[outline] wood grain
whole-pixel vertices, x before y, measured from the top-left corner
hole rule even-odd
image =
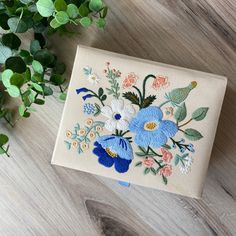
[[[150,0],[146,1],[132,0],[106,1],[110,8],[108,19],[108,24],[104,31],[93,27],[87,30],[79,29],[80,34],[69,38],[56,36],[51,39],[53,47],[63,61],[67,63],[67,74],[69,78],[73,62],[77,42],[78,43],[112,51],[175,65],[211,72],[227,76],[229,81],[217,134],[202,200],[195,200],[159,191],[136,186],[125,188],[118,185],[115,181],[89,174],[50,165],[50,161],[61,115],[64,105],[57,100],[57,94],[52,98],[48,99],[45,106],[37,107],[37,112],[30,119],[19,121],[14,129],[7,127],[3,124],[4,129],[11,137],[11,158],[0,158],[0,235],[44,235],[56,236],[61,235],[210,235],[236,235],[236,97],[236,0]],[[27,46],[28,35],[24,40]]]

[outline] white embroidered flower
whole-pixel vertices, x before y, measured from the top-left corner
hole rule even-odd
[[[87,77],[87,79],[90,83],[94,84],[98,84],[100,80],[99,76],[95,73],[92,72],[92,68],[88,66],[84,68],[83,69],[84,73]]]
[[[111,106],[105,106],[101,109],[102,115],[103,115],[109,119],[105,122],[105,128],[110,131],[114,131],[116,129],[124,131],[128,129],[128,125],[130,120],[134,117],[135,113],[135,111],[134,107],[130,104],[124,105],[124,100],[122,99],[115,99],[111,101]]]
[[[188,155],[185,159],[184,163],[184,167],[183,165],[180,165],[180,169],[181,173],[186,174],[188,174],[191,170],[191,166],[193,163],[193,158],[189,156]]]

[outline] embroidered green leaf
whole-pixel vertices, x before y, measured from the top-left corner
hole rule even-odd
[[[150,172],[150,168],[145,168],[144,173],[145,175],[149,173]]]
[[[201,139],[203,137],[201,133],[198,131],[194,129],[190,128],[188,130],[187,128],[184,132],[185,137],[190,140],[193,141],[195,141]]]
[[[142,162],[140,161],[136,163],[135,166],[136,167],[137,167],[140,166],[138,167],[142,166]]]
[[[139,105],[139,99],[138,95],[133,92],[125,92],[124,94],[123,92],[123,97],[129,100],[129,102],[130,100],[132,104]]]
[[[151,173],[155,175],[156,175],[156,171],[152,166],[151,168]]]
[[[174,162],[175,166],[177,166],[179,162],[180,158],[180,157],[177,153],[175,156]]]
[[[192,119],[196,120],[197,121],[203,120],[205,117],[207,113],[209,108],[207,107],[201,107],[199,108],[192,113]]]
[[[136,155],[142,157],[146,156],[146,154],[142,152],[135,152]]]
[[[162,147],[167,149],[171,149],[171,148],[168,144],[164,144],[163,146],[162,144]]]
[[[65,144],[67,149],[70,150],[71,146],[71,143],[67,141],[64,141]]]
[[[94,113],[94,116],[98,116],[101,112],[101,110],[100,106],[96,103],[94,104],[96,109]]]
[[[186,107],[185,103],[182,103],[177,109],[174,115],[175,119],[179,122],[183,121],[186,117],[187,113]]]
[[[98,91],[98,96],[101,97],[102,96],[104,92],[103,88],[100,87]]]
[[[156,96],[155,95],[151,95],[147,97],[143,100],[141,107],[144,108],[145,108],[151,105],[156,98]]]
[[[162,179],[164,184],[167,185],[168,181],[166,177],[163,175],[162,174]]]

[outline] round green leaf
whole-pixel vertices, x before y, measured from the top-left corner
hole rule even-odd
[[[3,13],[1,14],[0,15],[0,27],[5,30],[9,30],[10,29],[7,22],[8,22],[9,16],[7,14]]]
[[[61,26],[61,24],[57,22],[57,20],[56,19],[52,19],[50,23],[50,26],[54,29],[55,29]]]
[[[201,107],[199,108],[193,112],[192,116],[192,120],[193,118],[194,120],[199,121],[204,119],[207,113],[209,108],[207,107]]]
[[[35,99],[34,103],[38,105],[42,105],[46,102],[44,100],[40,99],[36,98],[38,99]]]
[[[21,57],[15,56],[17,57],[10,57],[6,60],[5,65],[5,66],[7,69],[11,69],[14,72],[18,73],[22,73],[26,71],[26,67],[27,68],[25,63]]]
[[[90,0],[89,4],[89,8],[93,11],[97,12],[101,9],[103,4],[101,0]]]
[[[67,14],[68,14],[70,18],[74,19],[75,17],[76,19],[79,13],[77,6],[74,4],[69,4],[67,7]]]
[[[16,50],[20,47],[21,43],[21,41],[18,36],[13,33],[7,33],[9,34],[4,34],[2,37],[2,43],[6,46],[12,49],[16,49]]]
[[[88,17],[84,17],[80,19],[80,24],[84,27],[89,27],[92,23],[92,22],[91,18]]]
[[[34,75],[33,73],[32,79],[31,77],[32,82],[37,82],[35,83],[42,82],[43,82],[43,75],[36,73]]]
[[[67,94],[65,93],[61,93],[59,97],[61,101],[65,101],[67,96]]]
[[[99,18],[96,22],[97,27],[102,28],[104,28],[106,24],[106,23],[105,19],[101,18]]]
[[[43,92],[43,90],[42,86],[36,83],[32,83],[33,86],[37,91],[42,92]]]
[[[40,44],[38,40],[32,40],[30,46],[30,51],[33,56],[37,51],[41,50],[41,48]]]
[[[9,140],[9,138],[4,134],[0,134],[0,146],[2,146],[6,144]]]
[[[104,7],[101,13],[101,17],[104,18],[107,16],[108,11],[108,7],[106,7],[108,6]]]
[[[19,88],[14,85],[11,85],[11,86],[7,88],[7,91],[11,97],[19,97],[20,96],[20,92]]]
[[[10,57],[11,57],[12,53],[11,49],[5,46],[0,45],[0,64],[4,64],[6,60]]]
[[[13,71],[9,69],[5,69],[7,70],[4,70],[1,76],[2,81],[4,85],[6,88],[10,86],[11,85],[10,82],[10,78],[12,77],[13,73]]]
[[[69,21],[69,17],[67,13],[63,11],[59,11],[59,13],[58,11],[55,17],[56,21],[60,24],[62,25],[68,23]]]
[[[185,119],[187,115],[187,111],[185,103],[182,103],[177,109],[174,115],[175,119],[179,122],[183,121]]]
[[[63,63],[59,63],[57,62],[54,67],[53,70],[54,73],[57,74],[62,74],[60,75],[64,74],[64,73],[66,69],[66,65]]]
[[[53,90],[49,87],[48,86],[44,86],[43,88],[43,92],[45,96],[49,96],[53,94]]]
[[[17,86],[19,89],[24,83],[24,78],[22,74],[14,73],[10,79],[10,84],[13,85]]]
[[[11,17],[13,18],[9,18],[8,21],[8,25],[10,28],[11,32],[18,33],[23,33],[27,31],[28,30],[28,26],[27,25],[23,20],[18,17]]]
[[[19,106],[18,111],[21,117],[22,116],[23,118],[25,110],[26,109],[24,105],[25,104],[23,104]]]
[[[83,3],[83,5],[82,3],[78,9],[78,12],[81,17],[85,17],[89,14],[89,10],[85,3]]]
[[[24,58],[27,57],[31,56],[30,55],[30,53],[29,52],[25,50],[21,50],[20,52],[20,56]]]
[[[32,64],[33,70],[37,73],[42,74],[44,70],[42,65],[41,64],[41,63],[35,60],[33,60]]]
[[[57,11],[66,11],[67,9],[67,5],[65,1],[63,0],[56,0],[54,3],[54,5]]]
[[[46,17],[48,17],[52,15],[55,9],[54,5],[52,0],[39,0],[36,4],[38,11],[39,12],[41,16]]]
[[[63,76],[59,74],[55,74],[50,77],[50,81],[55,85],[59,85],[63,84],[65,80]]]
[[[42,49],[38,51],[34,54],[34,59],[40,62],[43,66],[47,66],[51,64],[54,60],[54,57],[52,53],[47,49]]]

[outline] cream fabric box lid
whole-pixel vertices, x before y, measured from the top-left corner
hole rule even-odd
[[[216,130],[227,82],[225,77],[135,58],[88,47],[78,46],[68,93],[52,159],[52,164],[63,166],[144,186],[163,190],[197,198],[201,197],[203,187]]]

